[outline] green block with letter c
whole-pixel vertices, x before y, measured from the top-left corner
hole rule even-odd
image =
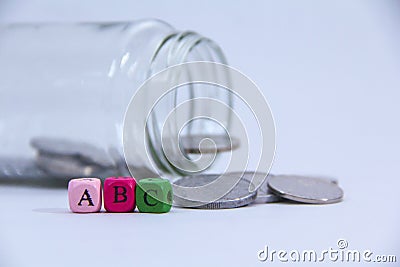
[[[136,188],[136,204],[140,212],[149,213],[164,213],[169,212],[172,206],[172,200],[173,196],[171,183],[168,180],[160,178],[146,178],[138,181]]]

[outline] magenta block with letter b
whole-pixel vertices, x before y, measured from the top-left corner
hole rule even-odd
[[[104,206],[107,212],[132,212],[135,208],[136,204],[135,197],[136,182],[134,178],[130,177],[110,177],[104,180]]]

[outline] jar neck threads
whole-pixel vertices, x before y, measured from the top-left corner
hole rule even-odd
[[[192,61],[206,61],[217,62],[227,64],[226,59],[220,47],[211,40],[192,31],[184,31],[182,32],[175,32],[165,37],[158,46],[151,61],[149,72],[149,77],[161,70],[174,65]]]

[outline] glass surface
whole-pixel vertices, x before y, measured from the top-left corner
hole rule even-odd
[[[43,24],[16,24],[0,26],[0,179],[28,178],[55,178],[68,179],[75,176],[86,177],[91,176],[128,175],[122,152],[122,125],[126,108],[131,98],[137,89],[148,77],[172,65],[190,61],[210,61],[227,63],[219,47],[210,40],[193,32],[180,32],[164,22],[156,20],[144,20],[135,22],[113,23]],[[202,90],[195,90],[194,86],[184,86],[162,99],[155,108],[148,125],[150,142],[154,149],[152,156],[157,165],[164,172],[180,175],[162,156],[159,139],[163,119],[178,103],[195,97],[206,96],[215,98],[230,104],[232,100],[226,91],[203,85]],[[204,121],[190,123],[183,129],[174,129],[184,135],[219,134],[224,132],[217,125]],[[138,167],[143,168],[143,173],[141,178],[152,175],[146,166],[140,166],[138,158]],[[192,112],[188,109],[188,119]],[[190,108],[208,108],[194,106]],[[228,120],[231,114],[226,114]]]

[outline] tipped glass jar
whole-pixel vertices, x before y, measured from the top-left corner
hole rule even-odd
[[[49,178],[62,178],[119,175],[128,175],[122,147],[122,131],[125,110],[135,92],[143,82],[154,74],[170,66],[190,61],[207,61],[227,63],[220,48],[211,40],[191,31],[178,31],[169,25],[159,20],[143,20],[134,22],[108,23],[46,24],[13,24],[0,26],[0,179],[13,181]],[[161,118],[180,102],[200,96],[208,96],[231,105],[232,99],[227,90],[220,90],[204,85],[203,90],[194,90],[194,86],[189,85],[164,97],[153,110],[149,138],[151,140],[160,136]],[[198,139],[204,136],[222,136],[226,131],[210,121],[196,121],[179,130],[182,137],[181,150],[190,159],[190,154],[197,153]],[[152,160],[162,173],[172,176],[184,175],[158,153],[151,153]],[[141,171],[135,174],[141,178],[155,175],[148,166],[139,166]],[[217,146],[219,151],[227,150],[224,138]],[[228,122],[230,116],[229,111],[225,116]],[[229,144],[228,150],[237,144]],[[153,147],[153,151],[160,150]]]

